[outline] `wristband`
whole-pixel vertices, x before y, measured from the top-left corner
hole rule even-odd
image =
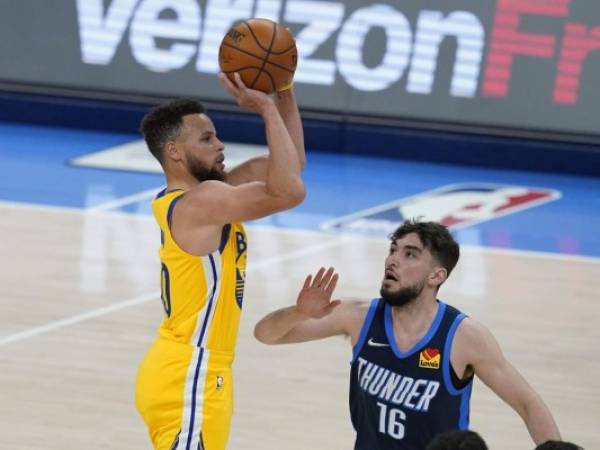
[[[294,83],[292,80],[291,82],[285,85],[279,89],[278,90],[277,92],[281,93],[291,89],[294,85]]]

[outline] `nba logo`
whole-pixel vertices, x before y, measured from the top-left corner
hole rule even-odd
[[[487,221],[552,201],[560,198],[561,194],[556,190],[521,186],[499,185],[477,183],[448,185],[440,188],[364,210],[326,222],[320,226],[324,229],[334,229],[386,235],[394,231],[404,220],[414,218],[423,221],[432,221],[441,223],[451,229],[456,229]]]

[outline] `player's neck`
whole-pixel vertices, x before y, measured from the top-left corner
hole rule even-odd
[[[427,296],[421,295],[410,303],[399,307],[392,307],[392,320],[395,330],[399,330],[404,334],[412,335],[421,333],[429,329],[438,311],[439,306],[435,296]]]
[[[197,179],[187,173],[176,176],[174,175],[166,175],[167,191],[180,190],[187,191],[196,186],[200,183]]]

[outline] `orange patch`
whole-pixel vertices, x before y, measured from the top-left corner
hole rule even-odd
[[[439,349],[431,348],[425,348],[420,354],[419,363],[419,367],[423,368],[438,369],[440,368],[441,355]]]

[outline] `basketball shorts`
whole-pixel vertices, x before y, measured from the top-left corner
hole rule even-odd
[[[212,351],[179,343],[159,337],[152,345],[145,356],[139,368],[136,384],[136,406],[146,425],[155,450],[225,450],[229,434],[233,407],[233,384],[232,371],[233,353],[227,352]]]

